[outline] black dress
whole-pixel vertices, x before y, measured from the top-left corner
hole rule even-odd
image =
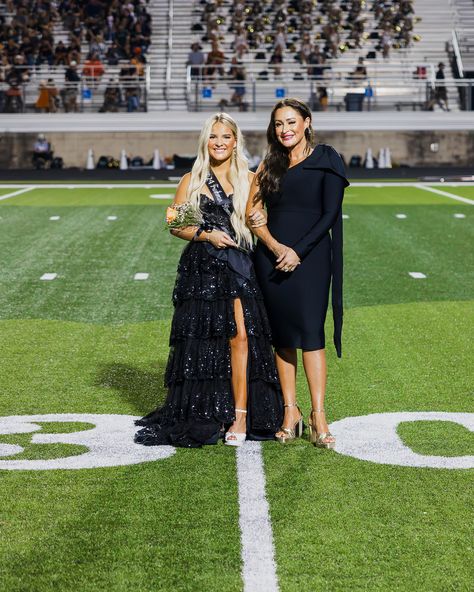
[[[230,339],[237,334],[234,310],[234,299],[241,299],[248,342],[247,380],[248,388],[247,438],[256,440],[273,439],[281,424],[283,413],[283,403],[271,344],[270,327],[249,253],[232,248],[217,249],[207,242],[190,242],[185,248],[179,261],[178,272],[173,294],[174,313],[170,338],[170,352],[165,377],[168,394],[165,404],[135,423],[144,427],[135,435],[135,442],[146,445],[171,444],[177,446],[196,447],[217,442],[224,426],[232,423],[235,419],[234,402],[231,385]],[[205,227],[223,230],[235,239],[235,234],[231,225],[232,198],[225,196],[222,205],[203,194],[200,201]]]
[[[341,157],[331,146],[319,144],[306,159],[289,169],[282,179],[280,192],[266,199],[269,231],[276,240],[294,249],[301,259],[301,264],[292,272],[275,271],[275,256],[259,241],[255,253],[255,266],[271,326],[274,346],[284,348],[300,348],[304,350],[317,350],[325,347],[324,325],[328,306],[330,284],[332,279],[332,302],[334,322],[334,341],[339,358],[341,354],[342,309],[342,215],[341,208],[344,190],[348,185]]]

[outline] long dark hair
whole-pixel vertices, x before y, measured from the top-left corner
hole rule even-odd
[[[290,162],[289,153],[287,149],[282,145],[278,139],[275,127],[275,115],[277,110],[284,107],[290,107],[299,113],[304,120],[310,118],[310,123],[308,127],[305,131],[305,135],[308,151],[311,149],[314,141],[314,132],[311,124],[312,118],[311,111],[307,104],[295,98],[286,98],[278,102],[273,108],[271,113],[270,122],[267,129],[267,140],[268,146],[262,169],[259,174],[257,179],[259,187],[258,197],[264,201],[268,200],[269,196],[279,191],[282,177],[287,172]]]

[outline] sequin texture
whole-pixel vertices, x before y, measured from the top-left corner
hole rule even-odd
[[[248,269],[243,275],[235,271],[221,251],[204,242],[190,242],[185,248],[180,259],[173,295],[174,312],[170,337],[170,352],[165,377],[168,394],[165,405],[136,423],[145,427],[137,433],[135,441],[147,445],[172,443],[179,446],[196,446],[206,443],[215,443],[221,427],[234,421],[234,404],[231,386],[231,373],[230,340],[237,332],[234,314],[234,302],[237,297],[241,300],[248,340],[248,437],[255,439],[272,438],[282,422],[282,401],[270,338],[270,328],[253,267],[249,264],[248,255],[239,254],[247,260]],[[228,213],[206,196],[201,196],[201,208],[205,223],[234,235]]]

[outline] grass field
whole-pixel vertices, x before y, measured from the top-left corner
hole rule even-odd
[[[0,417],[45,414],[144,414],[165,399],[162,381],[168,350],[167,340],[172,312],[170,297],[182,243],[162,230],[166,200],[149,197],[172,192],[171,188],[40,188],[2,200],[16,190],[0,188],[0,395]],[[243,590],[236,452],[220,444],[200,450],[178,450],[168,458],[139,464],[74,470],[4,470],[0,472],[0,586],[1,592],[98,591],[230,592]],[[473,413],[474,240],[473,205],[414,186],[351,186],[345,202],[345,318],[342,360],[328,347],[329,376],[327,409],[330,422],[376,413],[429,411]],[[473,470],[421,468],[369,462],[335,452],[315,449],[305,438],[283,447],[270,441],[262,446],[278,580],[281,592],[305,590],[360,591],[466,591],[474,589],[473,552]],[[441,421],[401,422],[397,431],[404,444],[420,455],[455,457],[474,455],[474,435],[458,423]],[[8,460],[56,459],[84,454],[89,448],[79,443],[33,443],[31,433],[0,434],[0,470]],[[41,421],[43,433],[87,433],[92,424],[80,420],[61,423]],[[443,187],[443,192],[474,200],[474,187]],[[300,371],[298,399],[306,414],[310,411],[307,391]],[[58,274],[53,281],[40,280],[44,273]],[[134,280],[135,273],[149,273],[146,281]],[[22,447],[5,457],[6,445]],[[374,446],[370,431],[365,434],[368,447]],[[414,279],[409,272],[421,272],[425,279]]]

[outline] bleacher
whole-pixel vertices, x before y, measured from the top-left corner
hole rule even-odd
[[[454,59],[453,31],[457,31],[457,40],[463,63],[470,67],[474,59],[474,3],[470,0],[413,0],[413,28],[406,34],[399,30],[392,40],[390,50],[384,58],[381,41],[384,32],[374,11],[374,0],[365,0],[359,19],[364,21],[364,30],[357,35],[348,24],[348,12],[354,3],[350,1],[314,3],[311,14],[312,24],[311,39],[322,53],[327,42],[323,32],[329,17],[321,12],[321,6],[340,6],[342,17],[336,52],[326,52],[322,73],[316,75],[297,60],[302,35],[297,26],[294,2],[263,0],[268,21],[260,47],[251,47],[241,55],[239,67],[245,69],[245,80],[237,82],[229,75],[234,49],[235,30],[230,29],[232,0],[223,0],[218,3],[223,22],[219,27],[219,42],[225,57],[224,75],[210,81],[203,77],[192,78],[186,64],[191,42],[199,41],[205,55],[211,49],[211,42],[203,16],[205,1],[181,2],[171,0],[150,0],[146,7],[153,24],[151,44],[146,55],[147,63],[144,75],[129,84],[140,86],[140,110],[214,110],[221,107],[230,110],[250,110],[267,109],[280,96],[296,95],[310,102],[313,108],[334,111],[362,108],[366,111],[393,110],[422,110],[430,106],[436,85],[435,76],[439,61],[446,63],[444,83],[450,110],[466,109],[466,103],[459,100],[469,83],[450,69]],[[106,66],[103,76],[92,87],[84,77],[78,86],[77,103],[79,111],[97,112],[103,108],[104,94],[108,86],[120,84],[122,94],[126,94],[126,81],[118,81],[122,65]],[[51,79],[58,90],[65,89],[64,66],[50,67],[47,63],[29,68],[29,81],[22,86],[25,111],[34,112],[40,81]],[[278,6],[288,7],[287,45],[281,65],[268,64],[275,40],[275,17]],[[62,18],[53,18],[52,30],[55,46],[61,39],[66,46],[70,41],[71,34]],[[1,28],[5,27],[13,15],[7,11],[13,4],[0,3]],[[78,68],[80,73],[90,45],[83,35]],[[245,88],[245,98],[240,104],[231,100],[237,85]],[[8,88],[4,74],[4,66],[0,65],[0,97]],[[365,76],[354,76],[359,58],[364,59]],[[327,105],[319,100],[321,93],[327,94]],[[123,99],[118,110],[123,111],[128,108]],[[65,110],[60,94],[58,110]],[[203,31],[195,30],[200,23]],[[241,2],[247,7],[253,3]]]
[[[102,8],[98,15],[92,16],[87,13],[88,4],[71,1],[53,5],[46,1],[39,4],[27,0],[20,3],[9,2],[0,4],[0,53],[2,60],[0,67],[0,112],[37,111],[53,113],[59,111],[143,111],[147,109],[150,74],[148,63],[148,34],[147,29],[151,15],[145,5],[138,1],[117,6],[109,2],[99,4]],[[99,76],[91,76],[87,61],[94,51],[95,43],[103,50]],[[61,41],[67,50],[61,63],[57,65],[55,51]],[[118,58],[114,60],[105,56],[114,40],[118,40],[116,53]],[[70,63],[77,74],[75,82],[65,76]],[[41,50],[43,43],[51,48],[49,55],[42,55]],[[37,102],[45,88],[49,91],[49,98]],[[132,32],[136,24],[142,28],[143,34]],[[28,17],[28,11],[33,11],[35,18]],[[93,73],[99,71],[99,67],[92,67]],[[25,40],[33,47],[28,54],[28,45]]]
[[[376,110],[425,109],[435,86],[434,76],[439,62],[446,63],[445,78],[450,109],[459,109],[457,82],[450,71],[448,47],[456,21],[456,15],[452,7],[443,0],[415,0],[413,24],[409,43],[403,46],[395,40],[387,58],[383,58],[380,48],[380,31],[371,9],[374,3],[367,0],[363,15],[367,20],[359,48],[350,37],[341,35],[341,49],[336,56],[326,58],[325,73],[321,80],[309,80],[306,67],[295,60],[297,45],[293,32],[289,34],[289,48],[285,53],[280,75],[273,76],[274,68],[267,63],[271,54],[272,38],[265,45],[265,60],[257,59],[261,49],[251,49],[243,55],[241,60],[246,72],[246,95],[247,109],[265,108],[274,102],[277,94],[290,92],[310,101],[320,86],[326,87],[329,100],[328,109],[345,109],[344,97],[349,94],[365,94],[364,110]],[[183,80],[187,55],[192,41],[199,41],[205,54],[210,50],[211,42],[206,39],[206,31],[191,31],[202,22],[204,4],[195,0],[190,24],[189,7],[174,2],[173,35],[172,43],[170,109],[214,109],[220,104],[232,109],[229,99],[232,94],[233,81],[229,78],[208,85],[190,80],[189,71],[186,87],[186,98],[183,97]],[[234,52],[232,45],[234,34],[229,28],[231,2],[226,1],[219,3],[223,22],[219,29],[220,45],[226,59],[224,71],[228,71]],[[368,76],[357,86],[351,76],[361,56]],[[325,22],[315,15],[314,37],[318,37]],[[320,38],[315,41],[321,48],[326,41]],[[269,76],[260,76],[261,71],[267,71]],[[268,13],[271,22],[275,14]],[[312,13],[318,10],[317,4]]]

